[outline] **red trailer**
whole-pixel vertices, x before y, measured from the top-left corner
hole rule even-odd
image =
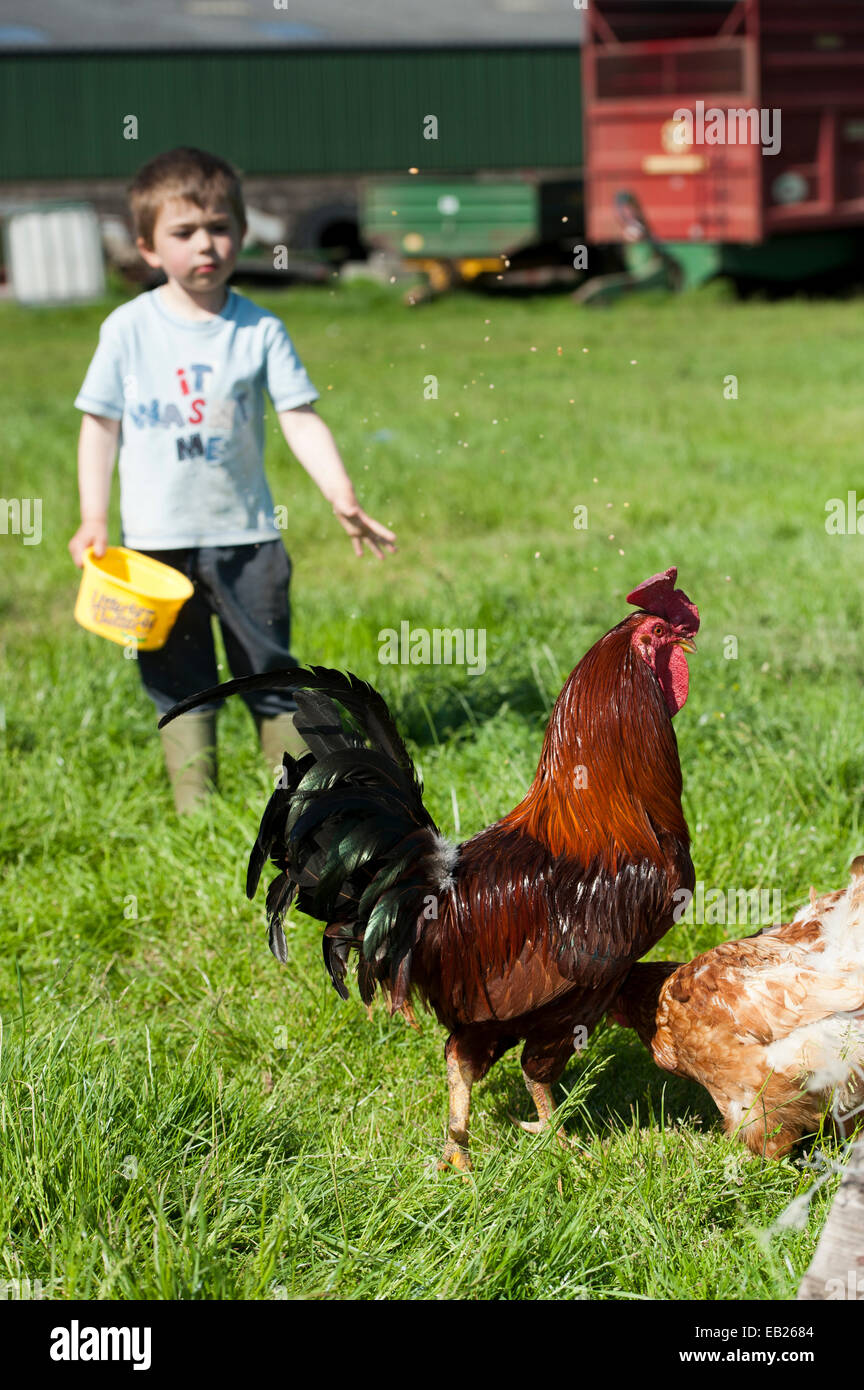
[[[640,208],[643,224],[674,258],[730,269],[800,273],[836,264],[861,244],[848,230],[864,229],[864,4],[859,0],[688,0],[667,4],[641,0],[592,0],[586,15],[583,56],[588,240],[595,243],[626,242],[638,234],[625,208]],[[695,247],[711,245],[712,254],[694,258]],[[768,241],[778,254],[763,255]]]

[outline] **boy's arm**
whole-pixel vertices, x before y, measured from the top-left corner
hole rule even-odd
[[[395,534],[366,514],[360,506],[330,430],[310,404],[277,413],[281,428],[289,447],[331,505],[338,520],[351,539],[355,554],[362,557],[364,542],[379,559],[383,557],[381,547],[391,552],[395,550]]]
[[[78,451],[78,470],[81,513],[81,524],[69,543],[69,550],[76,565],[81,568],[85,549],[92,544],[96,556],[103,556],[107,546],[107,520],[111,481],[120,427],[120,420],[85,413],[82,419]]]

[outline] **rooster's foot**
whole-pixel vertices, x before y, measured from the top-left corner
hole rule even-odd
[[[547,1084],[535,1081],[523,1069],[523,1077],[527,1089],[535,1104],[538,1116],[537,1121],[515,1121],[521,1128],[530,1133],[540,1133],[550,1127],[555,1109],[555,1104],[551,1086]],[[556,1135],[559,1145],[566,1149],[570,1149],[570,1141],[562,1128],[557,1128]]]
[[[465,1173],[471,1170],[471,1163],[469,1154],[466,1148],[459,1144],[454,1140],[449,1140],[445,1146],[442,1157],[437,1164],[438,1171],[446,1171],[450,1169],[455,1169]]]
[[[470,1065],[461,1058],[454,1043],[454,1035],[450,1037],[446,1049],[448,1084],[450,1101],[448,1123],[448,1136],[442,1157],[438,1164],[439,1171],[454,1168],[465,1174],[471,1169],[468,1148],[470,1101],[473,1073]]]
[[[540,1134],[550,1127],[549,1119],[533,1121],[524,1121],[511,1116],[512,1122],[525,1131],[532,1134]],[[569,1149],[572,1144],[562,1127],[556,1130],[556,1137],[561,1147]]]

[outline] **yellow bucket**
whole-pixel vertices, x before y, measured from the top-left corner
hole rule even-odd
[[[89,546],[85,552],[80,587],[74,613],[76,621],[86,629],[124,646],[134,641],[139,650],[156,650],[164,645],[182,606],[194,592],[192,583],[178,570],[133,550],[122,547],[108,547],[102,557],[96,558]]]

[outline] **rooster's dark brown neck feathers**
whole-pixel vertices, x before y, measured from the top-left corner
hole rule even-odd
[[[610,1010],[611,1016],[636,1032],[645,1047],[650,1051],[657,1029],[657,1018],[660,996],[666,981],[679,967],[680,962],[639,962],[632,967]]]
[[[504,821],[522,829],[549,847],[553,855],[570,855],[585,864],[599,863],[614,875],[623,859],[648,859],[661,866],[665,858],[659,836],[670,835],[688,849],[690,839],[681,806],[682,779],[675,735],[661,689],[653,673],[633,649],[630,636],[645,615],[633,614],[599,640],[570,675],[553,709],[534,782],[525,798]]]

